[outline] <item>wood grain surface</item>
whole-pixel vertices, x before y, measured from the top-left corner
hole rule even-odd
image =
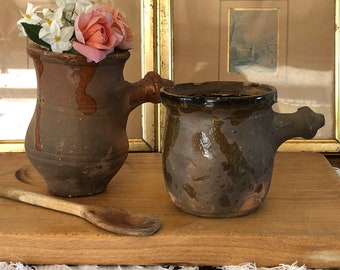
[[[107,192],[89,197],[66,199],[79,203],[103,205],[127,208],[128,210],[142,212],[157,216],[162,220],[162,226],[159,232],[152,236],[144,237],[119,236],[104,231],[77,217],[6,199],[0,197],[0,261],[40,264],[150,265],[159,264],[226,265],[254,262],[259,266],[276,266],[282,263],[292,264],[296,261],[310,268],[340,268],[340,179],[322,154],[314,153],[278,153],[276,157],[271,188],[265,201],[256,212],[245,217],[216,219],[195,217],[179,210],[172,203],[166,192],[161,167],[161,153],[130,153],[126,163],[110,184]],[[0,154],[0,184],[48,194],[44,181],[31,166],[23,153]],[[24,182],[18,181],[15,175],[19,171]]]

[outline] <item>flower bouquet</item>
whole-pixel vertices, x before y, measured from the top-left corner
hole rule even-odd
[[[106,58],[108,54],[112,53],[115,49],[126,50],[131,48],[132,32],[128,26],[125,17],[116,9],[103,5],[93,4],[88,0],[56,0],[57,8],[54,10],[47,8],[40,9],[40,6],[35,6],[31,3],[27,3],[26,13],[22,13],[23,17],[16,23],[20,31],[20,36],[28,36],[28,38],[38,45],[54,52],[61,53],[65,52],[84,55],[89,62],[93,61],[97,63]]]

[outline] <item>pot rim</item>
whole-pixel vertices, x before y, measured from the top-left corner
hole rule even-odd
[[[197,83],[183,83],[168,87],[163,87],[160,92],[161,102],[165,105],[188,108],[189,107],[202,107],[206,108],[213,107],[219,107],[231,105],[255,105],[257,108],[270,106],[277,102],[277,91],[275,87],[270,85],[257,83],[236,81],[207,81],[209,82]]]
[[[39,46],[34,43],[29,43],[27,47],[27,54],[33,58],[38,58],[43,61],[47,62],[60,63],[66,63],[70,65],[84,65],[88,66],[97,65],[104,65],[108,63],[126,61],[130,56],[130,52],[127,50],[120,50],[116,49],[115,51],[110,54],[104,59],[98,63],[93,62],[88,62],[86,57],[82,55],[63,52],[64,53],[57,53],[43,48]]]

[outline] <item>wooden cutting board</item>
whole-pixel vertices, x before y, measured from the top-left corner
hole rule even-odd
[[[254,213],[245,217],[216,219],[195,217],[181,211],[172,204],[166,192],[161,167],[161,153],[130,153],[125,165],[110,184],[107,192],[90,197],[67,199],[74,202],[121,207],[158,216],[163,223],[159,232],[152,236],[144,237],[118,236],[101,230],[84,220],[73,216],[5,199],[0,197],[0,261],[17,262],[32,264],[52,264],[141,265],[164,264],[227,265],[254,262],[259,266],[276,266],[282,263],[292,264],[296,261],[310,268],[340,268],[340,179],[322,154],[314,153],[278,153],[276,157],[271,188],[267,198],[261,207]],[[30,165],[24,154],[19,153],[0,154],[0,182],[7,185],[47,194],[45,184],[39,175]],[[19,182],[14,175],[19,169],[28,183]]]

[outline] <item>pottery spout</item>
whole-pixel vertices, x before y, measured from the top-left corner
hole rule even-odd
[[[138,106],[142,104],[147,102],[158,103],[160,102],[160,89],[163,87],[169,87],[173,85],[173,81],[161,78],[159,74],[155,72],[148,72],[143,79],[130,85],[129,92],[129,99],[130,111],[131,111]]]
[[[325,124],[325,120],[324,115],[313,112],[310,108],[305,106],[300,108],[294,113],[274,113],[274,130],[273,134],[277,149],[284,141],[296,137],[301,137],[306,139],[310,139],[314,137],[319,129]]]

